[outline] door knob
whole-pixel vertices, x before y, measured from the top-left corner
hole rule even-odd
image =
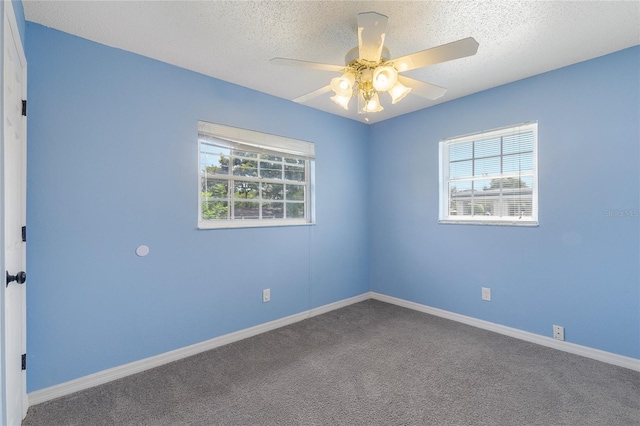
[[[7,270],[6,273],[6,286],[8,287],[9,283],[13,282],[11,281],[15,281],[18,283],[16,284],[21,284],[25,283],[26,279],[26,273],[23,271],[18,272],[15,276],[9,274]]]

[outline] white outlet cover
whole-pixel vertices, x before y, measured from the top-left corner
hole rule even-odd
[[[564,327],[556,325],[553,325],[553,335],[554,339],[558,340],[563,341],[565,340],[564,335]]]
[[[482,287],[482,300],[487,301],[491,301],[491,290],[490,288]]]

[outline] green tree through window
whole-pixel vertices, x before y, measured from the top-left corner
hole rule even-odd
[[[200,218],[199,227],[225,227],[261,225],[298,224],[312,223],[311,195],[314,159],[312,145],[306,142],[287,140],[282,142],[277,139],[275,145],[261,146],[257,143],[252,142],[251,146],[244,143],[218,138],[213,134],[201,131],[199,135],[200,159]],[[248,141],[255,136],[256,141],[268,139],[272,142],[273,136],[266,138],[245,130]],[[300,143],[300,154],[296,154],[296,143]],[[214,131],[222,127],[218,125],[209,125]],[[279,143],[286,151],[277,152]],[[226,134],[229,128],[225,128],[220,132]]]

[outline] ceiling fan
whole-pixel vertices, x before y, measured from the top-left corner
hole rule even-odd
[[[338,72],[341,76],[333,78],[329,85],[293,99],[294,102],[302,103],[333,90],[332,101],[347,111],[352,97],[358,97],[358,113],[363,114],[382,111],[383,107],[380,102],[379,93],[386,92],[391,96],[392,105],[404,98],[409,92],[431,100],[437,99],[444,95],[447,89],[436,85],[416,80],[399,74],[399,73],[476,54],[479,44],[471,37],[467,38],[393,59],[390,59],[389,49],[384,45],[388,17],[375,12],[357,14],[358,30],[358,45],[345,54],[345,66],[334,65],[283,58],[274,58],[269,61],[274,64]]]

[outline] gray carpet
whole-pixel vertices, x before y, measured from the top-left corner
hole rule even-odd
[[[640,373],[533,344],[381,302],[370,300],[94,388],[31,407],[23,425],[434,425],[640,425]]]

